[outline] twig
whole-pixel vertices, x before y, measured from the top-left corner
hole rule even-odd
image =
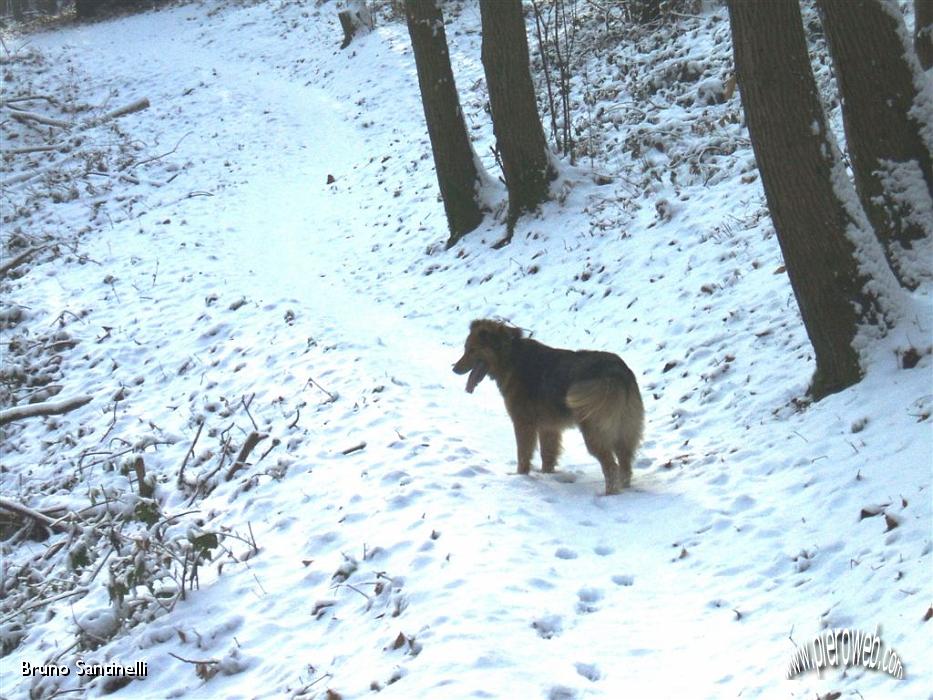
[[[253,425],[255,431],[259,430],[255,420],[254,419],[249,410],[251,404],[255,397],[255,391],[247,400],[245,396],[241,398],[241,402],[245,410]]]
[[[170,656],[171,656],[185,663],[196,665],[218,664],[220,661],[212,659],[204,660],[192,660],[184,658],[172,652],[168,652]]]
[[[198,429],[180,468],[177,480],[178,485],[183,485],[183,479],[184,471],[197,443],[206,421],[202,419],[199,424]]]
[[[39,416],[57,415],[69,412],[85,405],[94,398],[90,396],[83,396],[56,402],[46,402],[13,407],[8,409],[0,410],[0,426],[19,420]]]
[[[316,381],[313,377],[310,377],[308,381],[310,383],[323,392],[329,397],[331,403],[337,401],[337,396],[331,393],[325,389],[319,384]]]
[[[295,428],[300,418],[300,407],[296,407],[296,416],[293,422],[287,426],[290,429]]]
[[[181,137],[172,149],[162,154],[138,161],[129,165],[126,169],[131,170],[141,165],[161,159],[176,152],[183,140],[193,133],[191,130]]]
[[[363,450],[368,444],[364,441],[358,444],[351,447],[345,449],[341,451],[341,454],[346,455],[352,454],[352,453]]]

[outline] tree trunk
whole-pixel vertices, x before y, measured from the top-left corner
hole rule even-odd
[[[549,182],[556,176],[551,167],[545,137],[541,123],[530,73],[527,39],[520,0],[480,0],[482,32],[482,58],[489,95],[495,138],[509,195],[508,234],[510,238],[516,220],[522,212],[534,210],[549,197]]]
[[[478,189],[481,179],[480,167],[468,136],[451,67],[442,14],[435,0],[405,0],[405,11],[416,64],[425,118],[431,143],[438,182],[447,218],[450,234],[447,243],[448,248],[481,223],[483,215],[478,199]]]
[[[76,15],[78,18],[85,19],[93,17],[96,15],[102,0],[75,0]]]
[[[915,23],[914,40],[914,46],[922,68],[924,72],[933,66],[933,0],[914,0]]]
[[[901,284],[912,289],[920,283],[906,262],[902,251],[913,248],[915,242],[930,234],[933,224],[927,220],[933,210],[933,179],[930,150],[920,134],[920,123],[910,115],[923,77],[918,65],[912,61],[906,28],[894,3],[887,0],[818,0],[842,99],[842,111],[848,148],[857,192],[870,221],[882,242],[888,261]],[[924,201],[916,200],[925,193]]]
[[[766,196],[788,274],[816,358],[816,370],[809,392],[817,399],[857,383],[862,375],[858,354],[852,344],[857,332],[864,326],[883,324],[880,301],[867,287],[872,280],[867,270],[891,277],[883,261],[865,259],[873,250],[882,255],[850,190],[850,196],[836,190],[848,181],[823,113],[809,61],[798,0],[729,0],[736,71],[748,128]]]

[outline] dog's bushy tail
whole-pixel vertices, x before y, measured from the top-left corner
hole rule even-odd
[[[627,453],[630,460],[642,438],[644,422],[644,407],[635,378],[619,373],[599,378],[580,381],[571,385],[566,396],[566,402],[578,423],[587,426],[593,436],[610,449]]]

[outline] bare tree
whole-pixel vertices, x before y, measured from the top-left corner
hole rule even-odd
[[[483,214],[479,201],[478,189],[483,173],[469,139],[451,67],[442,13],[435,0],[405,0],[406,16],[414,53],[426,122],[431,143],[437,177],[449,226],[448,248],[481,223]]]
[[[842,99],[842,111],[849,154],[856,187],[861,203],[882,243],[889,263],[901,284],[913,289],[920,282],[904,261],[903,250],[910,250],[918,240],[930,235],[933,225],[929,218],[933,209],[933,179],[930,149],[921,136],[921,125],[911,111],[917,100],[922,77],[921,70],[910,49],[907,32],[899,10],[892,0],[818,0]]]
[[[527,38],[520,0],[480,0],[482,32],[482,58],[489,95],[495,136],[509,198],[508,231],[506,240],[510,239],[516,222],[521,213],[534,210],[549,197],[549,184],[555,175],[552,169],[530,74]]]
[[[857,334],[881,334],[885,329],[883,290],[896,287],[879,246],[857,202],[824,116],[809,61],[798,0],[729,0],[736,71],[748,128],[771,215],[800,312],[815,353],[816,369],[809,392],[817,399],[858,382],[862,375],[859,354],[853,344]]]

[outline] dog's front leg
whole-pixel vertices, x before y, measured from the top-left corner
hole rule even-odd
[[[534,451],[537,434],[535,426],[513,418],[517,449],[517,459],[518,463],[517,470],[519,474],[529,474],[531,465],[531,459]]]

